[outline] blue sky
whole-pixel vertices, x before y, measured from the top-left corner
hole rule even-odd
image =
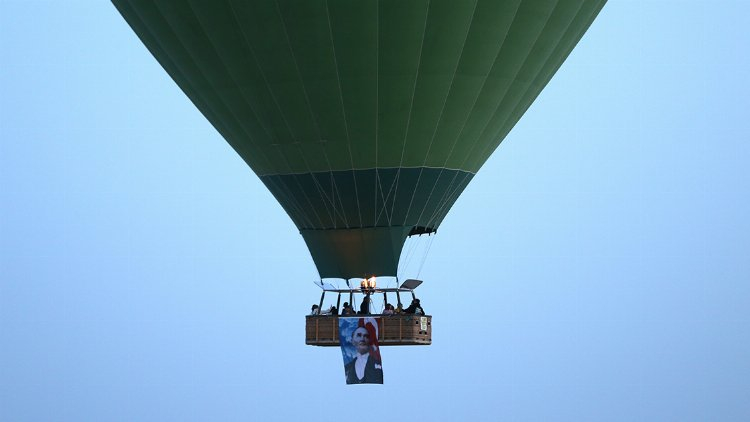
[[[750,3],[743,1],[610,1],[563,67],[469,186],[444,221],[419,274],[422,304],[434,318],[432,347],[383,348],[385,386],[345,386],[339,349],[304,346],[304,316],[319,297],[313,263],[294,225],[256,177],[179,90],[108,2],[0,1],[0,420],[289,420],[356,417],[334,402],[346,397],[367,396],[375,403],[370,419],[418,417],[422,420],[719,420],[750,420],[750,64]]]

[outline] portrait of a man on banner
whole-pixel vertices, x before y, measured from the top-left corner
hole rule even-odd
[[[340,317],[339,322],[339,337],[344,363],[346,384],[383,384],[382,362],[378,343],[379,323],[379,318],[359,318],[355,317],[349,318]]]

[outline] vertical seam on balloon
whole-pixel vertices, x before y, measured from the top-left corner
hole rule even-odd
[[[339,90],[339,94],[341,105],[348,150],[352,168],[351,172],[353,178],[358,215],[361,228],[363,224],[360,204],[358,196],[358,187],[356,177],[355,169],[351,146],[351,142],[346,115],[346,110],[343,98],[343,92],[338,67],[338,62],[335,50],[335,42],[333,37],[331,20],[330,17],[330,11],[328,5],[328,0],[326,0],[325,3],[326,12],[328,23],[329,31],[336,74]]]
[[[225,65],[224,67],[227,74],[236,87],[241,96],[252,112],[258,122],[259,127],[261,127],[269,139],[269,141],[273,139],[268,129],[264,125],[255,109],[248,100],[239,84],[235,79],[228,67]],[[213,47],[216,54],[219,58],[222,58],[218,51],[216,48],[216,44],[209,35],[209,31],[207,31],[205,26],[198,13],[197,14],[190,4],[191,3],[187,3],[188,9],[189,7],[196,19],[202,27],[206,36],[206,37]],[[240,26],[235,17],[235,21],[234,22],[239,31]],[[222,60],[222,64],[225,64],[224,60]]]
[[[240,32],[257,66],[261,76],[277,108],[282,119],[286,125],[292,139],[297,139],[293,132],[270,85],[250,41],[240,25]],[[295,174],[294,179],[312,210],[319,222],[321,227],[325,227],[320,217],[313,207],[309,197],[307,195],[306,191],[302,188]],[[292,172],[292,168],[287,158],[281,145],[275,144],[288,169]],[[236,11],[229,1],[230,8],[237,21],[239,22]]]
[[[240,34],[252,56],[255,64],[271,96],[282,119],[285,123],[289,132],[290,136],[294,137],[292,131],[276,98],[268,82],[262,67],[258,60],[253,47],[239,22],[239,18],[235,9],[231,2],[229,2],[230,9],[237,25]],[[283,159],[288,169],[292,171],[291,167],[283,151],[279,144],[271,144],[277,147],[277,151]],[[310,206],[311,203],[304,189],[301,190],[306,200]],[[300,204],[296,204],[296,207],[300,210],[302,215],[305,215],[304,209]],[[316,211],[311,208],[316,217],[321,225],[322,226],[322,221]],[[280,182],[292,193],[283,178],[279,178]],[[299,182],[295,175],[294,180],[301,189]],[[306,216],[307,221],[312,225],[312,221]]]
[[[329,199],[317,179],[305,157],[304,151],[302,148],[302,143],[296,136],[294,143],[298,150],[301,159],[310,176],[323,204],[334,229],[337,227],[335,215],[337,214],[335,203]],[[320,138],[320,129],[317,125],[310,103],[302,76],[294,56],[294,50],[291,45],[291,41],[286,29],[286,23],[284,23],[284,17],[279,6],[279,2],[276,0],[276,11],[279,16],[279,20],[284,31],[284,35],[289,46],[289,52],[300,82],[308,109],[319,138]],[[329,203],[333,209],[333,215],[328,208]]]
[[[306,224],[310,227],[314,227],[314,225],[307,215],[302,210],[301,206],[298,205],[296,200],[293,195],[292,192],[283,180],[282,176],[278,176],[280,184],[278,184],[274,179],[275,176],[265,176],[260,178],[263,180],[268,180],[268,183],[272,184],[276,189],[288,199],[290,199],[292,203],[292,207],[296,208],[294,211],[300,215],[296,218],[290,215],[297,228],[301,230],[305,227],[302,223]],[[276,197],[273,191],[269,188],[273,196]],[[288,210],[282,206],[285,210],[289,214]]]
[[[327,154],[326,148],[327,142],[321,142],[321,146],[323,150],[325,159],[327,164],[329,168],[329,173],[331,181],[331,194],[333,198],[334,194],[337,199],[338,197],[338,202],[341,207],[344,224],[347,229],[350,228],[348,221],[348,218],[346,214],[346,208],[343,203],[334,175],[333,169]]]
[[[561,50],[560,50],[559,45],[556,45],[554,54],[559,52],[559,51],[566,51],[570,45],[575,45],[587,30],[589,25],[585,25],[583,30],[580,31],[579,35],[572,37],[570,41],[567,42],[565,47]],[[519,113],[518,111],[521,104],[519,103],[509,115],[504,124],[501,126],[493,137],[497,137],[507,126],[507,122],[509,118]],[[591,23],[603,5],[603,2],[598,2],[599,7],[594,6],[589,13],[589,16],[586,20]],[[486,154],[487,149],[493,146],[496,148],[499,142],[490,142],[482,151],[481,156]],[[583,7],[583,3],[582,3],[575,15],[568,25],[568,29],[576,19]],[[554,75],[559,67],[563,64],[564,60],[559,60],[559,64],[554,69],[544,73]],[[537,86],[540,84],[536,81],[540,78],[539,73],[536,78],[530,83],[530,87]],[[462,184],[465,188],[465,183],[462,183],[455,188],[454,192],[450,193],[453,195],[462,189]],[[443,219],[448,210],[442,211],[442,210],[433,217],[438,219],[442,213]],[[561,41],[566,38],[567,34],[560,38]],[[547,59],[547,63],[553,55],[552,53]],[[546,62],[541,68],[545,68],[547,64]],[[468,175],[465,175],[464,179],[468,178]],[[447,199],[445,203],[449,203]],[[441,208],[445,207],[444,204]]]
[[[293,179],[304,196],[310,208],[318,220],[321,228],[325,228],[325,223],[324,225],[322,221],[306,192],[307,191],[303,188],[298,179],[298,174],[292,174]],[[282,158],[286,164],[288,168],[292,168],[291,167],[285,154],[284,153],[283,146],[279,144],[274,144],[279,152]]]
[[[328,196],[325,191],[317,180],[316,173],[312,172],[302,150],[301,143],[296,141],[296,145],[300,150],[300,155],[317,190],[322,199],[325,206],[326,211],[329,215],[334,229],[338,228],[337,227],[337,221],[335,217],[336,215],[340,215],[337,210],[335,204],[335,200],[331,200]],[[328,209],[328,204],[330,204],[333,209],[333,215]]]
[[[407,123],[405,128],[401,154],[398,169],[394,181],[396,184],[396,188],[394,192],[394,202],[392,206],[391,214],[393,215],[395,208],[398,189],[400,182],[400,174],[405,152],[405,147],[407,142],[410,126],[416,88],[419,76],[419,70],[421,66],[422,54],[424,48],[424,44],[429,17],[430,4],[430,0],[427,0],[426,4],[425,19],[423,28],[422,39],[420,45],[418,60],[414,80],[408,115],[407,116]]]
[[[303,77],[298,64],[291,42],[285,22],[278,0],[276,0],[276,7],[290,53],[303,93],[305,100],[311,119],[319,140],[321,139],[321,132],[314,112],[311,105]],[[318,181],[314,173],[306,159],[304,152],[301,146],[301,141],[297,139],[300,154],[310,175],[314,182],[319,194],[324,201],[328,201],[333,209],[333,216],[328,210],[326,205],[326,210],[331,218],[334,230],[338,225],[335,216],[339,214],[335,200],[330,200],[322,187]],[[332,196],[333,198],[333,189]]]
[[[321,139],[320,129],[314,112],[311,106],[309,98],[301,72],[299,68],[284,19],[278,0],[276,0],[276,7],[284,33],[292,60],[302,89],[306,104],[318,138]],[[335,201],[331,201],[327,196],[324,189],[320,185],[315,175],[305,157],[304,151],[301,146],[302,141],[297,139],[299,151],[304,163],[313,180],[321,198],[328,201],[333,209],[333,215],[331,215],[326,206],[326,210],[331,218],[333,225],[333,229],[337,228],[337,219],[333,217],[339,214],[337,208]]]
[[[307,107],[311,117],[312,122],[314,126],[319,140],[321,137],[320,128],[317,121],[316,116],[312,108],[304,81],[294,52],[285,22],[283,14],[281,11],[278,0],[276,0],[277,11],[279,16],[292,60],[295,66],[298,78],[300,82]]]
[[[192,53],[184,45],[184,44],[177,34],[177,33],[167,19],[162,16],[167,24],[172,30],[174,34],[175,39],[181,44],[183,49],[192,60]],[[202,24],[191,7],[190,10],[196,18],[199,25],[203,25]],[[205,35],[205,28],[204,31],[204,35],[210,44],[212,42],[206,33]],[[208,84],[211,85],[213,84],[204,75],[203,77]],[[230,110],[232,109],[225,104],[224,105],[230,113],[234,115],[234,113]],[[194,64],[197,70],[202,74],[201,68]],[[219,96],[216,98],[222,103],[224,103],[223,99]],[[247,132],[240,123],[240,128],[243,128],[242,131]],[[236,115],[235,119],[239,120]]]
[[[396,177],[398,177],[398,173],[401,169],[400,168],[397,170],[397,174],[392,182],[387,194],[384,197],[383,202],[385,206],[387,202],[391,197],[391,194],[394,190],[394,186]],[[378,217],[376,221],[379,220],[381,214],[385,212],[389,222],[389,226],[392,225],[393,210],[391,210],[391,214],[389,218],[387,208],[387,207],[383,206],[385,207],[379,212]],[[381,197],[383,197],[382,185],[381,184],[380,194],[381,192]],[[395,203],[395,192],[393,200]]]
[[[390,217],[388,217],[388,213],[387,208],[385,205],[390,197],[391,197],[391,193],[393,192],[394,184],[396,177],[394,177],[394,182],[393,180],[387,194],[385,195],[383,200],[384,204],[384,208],[379,211],[376,221],[380,220],[379,219],[381,214],[385,212],[390,226],[391,224],[391,220],[393,215],[392,211]],[[383,194],[382,185],[380,190],[381,196],[383,198]]]
[[[202,25],[202,24],[193,10],[191,8],[191,11],[200,25]],[[264,152],[260,148],[261,154],[270,162]],[[231,111],[231,107],[230,107],[225,104],[225,106],[230,113],[235,114]],[[205,35],[207,40],[211,43],[211,40],[209,36],[208,38],[207,32],[203,34]],[[224,103],[223,99],[217,95],[217,99],[222,103]],[[189,50],[183,47],[188,54],[192,56],[192,55]],[[295,206],[296,208],[301,209],[302,208],[297,205],[293,205],[293,209]],[[196,64],[196,69],[200,70],[200,66],[199,68]],[[239,127],[242,128],[243,126],[240,123]],[[181,42],[181,41],[178,36],[177,40]],[[206,78],[206,82],[211,83]],[[246,132],[244,129],[244,127],[242,132]],[[300,215],[305,215],[302,213],[300,213]],[[167,24],[169,25],[169,23],[167,20]],[[177,35],[175,31],[175,36],[177,36]],[[235,116],[235,119],[237,119],[237,116]],[[204,31],[205,32],[205,28]]]
[[[404,221],[404,225],[408,219],[413,203],[414,198],[416,195],[424,168],[427,163],[427,158],[431,149],[438,128],[444,112],[445,106],[452,90],[456,72],[460,64],[473,21],[476,11],[478,0],[474,4],[471,17],[465,34],[463,43],[457,59],[451,79],[450,85],[446,93],[437,122],[433,131],[433,134],[423,161],[417,181],[414,192],[410,201]],[[436,185],[440,178],[437,178],[429,195],[423,206],[422,211],[416,222],[417,226],[422,216]]]
[[[224,65],[224,70],[236,87],[241,97],[247,105],[258,124],[258,125],[266,135],[269,141],[273,141],[273,137],[270,132],[265,126],[260,118],[259,114],[247,97],[244,90],[233,76],[228,66]],[[195,12],[195,11],[189,3],[187,5],[190,9],[198,22],[202,27],[206,36],[206,38],[213,47],[216,54],[221,60],[221,64],[226,64],[216,47],[216,44],[209,34],[203,21],[201,21],[199,14]],[[263,150],[263,147],[259,145],[255,145],[251,136],[246,137],[250,143],[257,148],[268,163],[270,167],[274,167]],[[238,31],[241,29],[239,23],[236,19],[236,16],[233,15],[235,25]],[[241,124],[239,118],[237,122]]]
[[[179,70],[174,61],[153,34],[142,18],[135,9],[129,9],[129,13],[123,11],[122,7],[130,7],[124,4],[117,4],[117,6],[123,16],[140,38],[144,36],[148,37],[153,42],[150,44],[144,43],[149,51],[168,73],[174,79],[179,78],[185,86],[181,85],[179,81],[175,80],[179,88],[183,90],[188,97],[203,113],[212,116],[207,118],[216,128],[223,137],[225,132],[233,132],[226,123],[215,114],[207,107],[205,99],[194,90],[189,84],[191,80]],[[138,30],[132,25],[138,25]],[[126,13],[130,18],[125,17]],[[220,127],[216,127],[217,123]]]
[[[390,196],[390,190],[388,196],[384,195],[382,182],[381,184],[379,174],[379,169],[375,168],[377,180],[376,187],[379,189],[375,191],[376,197],[376,203],[377,201],[377,195],[379,191],[382,202],[382,208],[378,212],[376,206],[376,212],[375,225],[376,227],[381,216],[384,212],[389,226],[391,226],[391,217],[388,213],[386,204],[388,199]]]
[[[334,229],[336,228],[336,221],[335,216],[336,212],[334,207],[334,212],[332,215],[328,206],[331,202],[320,185],[314,173],[310,169],[299,141],[296,141],[294,144],[296,147],[305,166],[308,171],[305,175],[308,175],[312,181],[320,197],[321,201]]]
[[[467,42],[476,13],[478,1],[475,4],[472,14],[472,18],[469,24],[462,48],[457,62],[451,82],[451,85],[446,96],[444,103],[429,146],[423,164],[423,168],[427,164],[427,160],[439,126],[443,116],[445,106],[452,90],[455,79],[455,75],[459,69],[463,56],[463,52]],[[417,220],[418,224],[421,220],[432,196],[442,176],[444,170],[442,167],[436,179],[420,214]],[[428,227],[427,223],[422,226]],[[423,171],[421,168],[420,172]]]
[[[554,6],[550,11],[545,23],[539,31],[532,45],[523,61],[517,69],[515,74],[508,85],[503,95],[499,100],[494,110],[477,137],[472,144],[472,145],[461,164],[458,168],[462,168],[468,161],[477,145],[479,144],[482,135],[490,124],[500,108],[511,86],[518,76],[518,74],[529,58],[534,46],[549,22],[554,10],[559,2],[556,2]]]
[[[507,31],[503,40],[503,43],[498,51],[496,58],[484,82],[479,94],[475,100],[475,104],[479,97],[489,76],[494,68],[494,64],[496,63],[499,58],[502,51],[502,47],[507,39],[507,35],[512,27],[517,15],[520,8],[521,3],[519,0],[518,6],[511,21]],[[453,191],[448,190],[447,192],[451,192],[446,196],[444,196],[444,201],[442,205],[438,208],[441,209],[447,205],[454,196],[456,192],[460,191],[460,188],[464,183],[469,173],[466,173],[459,184],[455,187]],[[502,102],[503,95],[500,99],[497,105],[485,124],[485,128],[487,126],[496,112]],[[465,122],[459,135],[455,140],[454,147],[464,130],[466,121]],[[448,186],[454,185],[453,184],[460,173],[456,173]],[[452,148],[450,153],[446,160],[446,165],[452,155],[454,148]],[[459,167],[459,168],[463,167],[467,160],[465,157],[464,160]],[[431,219],[435,217],[440,214],[435,214]],[[523,65],[522,63],[519,70]],[[476,144],[476,138],[475,141]]]
[[[331,219],[334,229],[338,228],[337,227],[337,221],[335,218],[336,215],[341,215],[336,208],[335,203],[335,199],[332,194],[330,199],[327,194],[323,188],[318,181],[316,175],[317,173],[311,171],[306,159],[301,149],[300,143],[298,141],[296,144],[299,149],[300,147],[300,154],[305,165],[308,169],[309,175],[313,181],[323,202],[326,207],[326,211]],[[332,215],[328,209],[328,204],[330,204],[333,209],[334,214]],[[344,219],[342,215],[342,220]]]
[[[305,82],[292,46],[292,42],[289,36],[289,32],[286,27],[286,21],[284,21],[284,15],[281,10],[278,0],[276,2],[276,9],[279,14],[279,19],[281,23],[292,60],[301,86],[307,108],[310,113],[310,117],[316,132],[318,140],[322,140],[322,136],[317,119],[310,103],[310,99],[305,86]],[[297,145],[300,150],[300,154],[310,175],[314,181],[319,194],[330,203],[333,210],[334,215],[342,215],[338,212],[335,198],[331,201],[325,193],[325,189],[318,182],[313,171],[308,164],[301,146]],[[323,145],[323,152],[325,156],[332,182],[331,187],[331,198],[333,198],[334,192],[334,185],[333,170],[329,161],[325,149]],[[326,210],[331,218],[333,225],[333,229],[337,228],[337,220],[331,215],[326,206]],[[344,222],[348,229],[350,224]],[[297,142],[301,142],[298,138]],[[344,217],[342,220],[346,220]]]
[[[280,116],[284,122],[290,135],[291,139],[297,139],[278,101],[268,80],[261,64],[254,49],[241,25],[240,26],[240,32],[257,66],[261,76],[276,107]],[[239,22],[236,11],[231,1],[228,3],[236,20]],[[287,161],[287,165],[291,170],[291,167]]]
[[[350,228],[347,217],[345,211],[346,207],[344,205],[336,183],[336,179],[326,151],[324,142],[321,142],[321,146],[327,164],[329,168],[329,173],[331,181],[332,192],[331,195],[334,199],[338,198],[339,204],[341,205],[342,213],[342,218],[347,229]]]
[[[166,18],[162,12],[158,10],[158,6],[155,6],[158,12],[162,19],[171,30],[173,36],[176,41],[179,42],[182,49],[186,54],[192,61],[193,66],[199,71],[203,80],[210,85],[212,85],[210,81],[206,77],[203,73],[201,69],[195,63],[192,53],[187,49],[177,33],[174,28]],[[231,108],[226,105],[221,97],[217,96],[216,97],[224,106],[228,110],[230,114],[234,115],[235,119],[239,124],[239,120],[237,117],[231,110]],[[240,123],[239,127],[242,133],[243,131],[247,138],[251,139],[246,129]],[[211,113],[216,120],[222,121],[227,131],[230,126],[228,125],[219,118],[218,115]],[[183,80],[189,81],[191,80],[181,73],[177,72],[182,76]],[[167,57],[171,56],[160,45],[160,47]],[[156,44],[161,44],[155,37],[151,34],[152,38],[158,43]],[[205,32],[204,35],[210,42],[210,40]],[[150,33],[150,32],[144,24],[144,28]],[[258,148],[253,144],[251,145],[256,148],[250,148],[253,149]],[[235,147],[230,142],[230,146]],[[196,96],[198,94],[193,94]],[[200,24],[200,21],[197,22]]]
[[[437,225],[446,215],[452,205],[457,199],[460,194],[467,185],[472,173],[466,172],[460,182],[453,188],[456,178],[452,179],[446,191],[450,193],[444,197],[435,213],[428,222],[428,224],[434,221]]]
[[[528,52],[526,57],[519,67],[504,94],[499,100],[495,109],[488,119],[478,137],[474,141],[469,151],[465,156],[463,162],[457,167],[461,168],[465,165],[474,150],[478,144],[481,135],[486,129],[499,109],[510,87],[525,63],[528,59],[530,54],[533,49],[533,44],[532,47]],[[550,12],[546,22],[535,38],[538,39],[541,35],[549,20],[555,7],[557,6],[558,2],[556,2],[555,5]],[[470,172],[467,172],[455,190],[458,191],[459,186],[463,185]],[[516,20],[518,9],[513,20],[514,21]],[[513,27],[513,21],[510,26]]]
[[[524,91],[519,97],[514,106],[511,110],[500,123],[492,136],[485,137],[490,140],[481,150],[480,155],[485,154],[488,149],[497,147],[502,140],[497,142],[496,138],[506,127],[508,122],[512,121],[518,110],[523,107],[524,99],[526,99],[529,92],[533,92],[535,86],[539,86],[535,82],[540,73],[537,73],[533,80],[529,82]],[[567,27],[562,37],[558,38],[557,42],[553,48],[551,53],[539,68],[543,71],[552,56],[556,53],[560,42],[571,25],[584,3],[582,2],[573,17],[568,23]],[[556,5],[542,31],[541,36],[544,32],[549,22],[555,13]],[[489,124],[480,135],[480,139],[489,128]],[[531,105],[531,102],[527,102],[526,109]],[[533,46],[536,47],[539,37]],[[539,88],[537,95],[542,91]]]
[[[446,188],[444,193],[435,210],[425,225],[429,227],[434,222],[440,221],[437,217],[441,214],[448,204],[452,204],[452,201],[451,201],[456,193],[461,191],[460,187],[463,182],[468,176],[465,175],[465,177],[459,184],[454,187],[455,182],[457,178],[457,173],[451,180]]]
[[[518,110],[524,109],[523,114],[531,105],[536,97],[539,95],[546,84],[542,85],[538,81],[541,71],[529,85],[529,88],[521,99],[516,105],[504,122],[490,139],[497,138],[499,134],[506,130],[508,121],[512,121],[512,116],[518,115]],[[600,9],[593,7],[589,14],[587,20],[589,25],[584,25],[582,30],[579,31],[578,35],[572,37],[561,51],[558,47],[559,43],[555,46],[554,53],[549,56],[542,68],[546,68],[547,64],[555,53],[568,50],[568,54],[572,53],[572,48],[567,48],[571,45],[575,46],[583,35],[587,32],[588,28],[593,21]],[[557,66],[544,74],[550,75],[548,83],[551,79],[563,64],[567,55],[558,62]],[[485,154],[487,150],[497,148],[504,139],[499,139],[499,141],[492,141],[486,145],[481,154]],[[539,88],[531,101],[527,101],[525,107],[523,102],[530,89],[538,86]],[[566,33],[581,12],[580,11],[583,7],[583,2],[573,19],[569,23]],[[562,41],[568,33],[559,39]]]
[[[499,58],[505,40],[520,7],[521,0],[519,0],[514,13],[506,30],[491,66],[485,76],[481,86],[478,91],[471,108],[464,121],[460,130],[453,143],[442,167],[445,168],[452,155],[458,142],[466,127],[466,125],[470,119],[476,106],[478,100],[481,96],[484,88]],[[425,226],[429,226],[433,219],[437,214],[439,209],[441,209],[450,197],[448,194],[456,178],[460,173],[456,172],[449,184],[449,188],[444,192],[443,196],[438,203],[439,205],[436,210],[430,218]],[[441,168],[441,175],[443,170]]]
[[[494,142],[490,142],[482,151],[482,155],[483,154],[486,152],[487,148],[495,144]],[[545,31],[544,30],[552,15],[552,14],[554,11],[554,7],[552,13],[551,11],[550,16],[548,19],[547,23],[545,23],[545,25],[540,33],[540,34]],[[458,186],[456,188],[455,192],[459,191],[461,186],[462,185],[463,185],[465,180],[468,176],[467,174],[464,178],[464,181]],[[513,110],[505,120],[506,123],[507,122],[509,117],[515,114],[516,112],[515,110],[517,109],[518,105],[517,105],[516,109]],[[498,133],[503,130],[504,126],[505,128],[505,123],[504,123],[498,131]],[[497,111],[497,110],[502,102],[502,100],[501,99],[501,103],[498,104],[498,106],[493,114],[493,117]],[[467,161],[470,155],[470,154],[465,158],[464,163]],[[486,126],[490,124],[489,123],[492,119],[491,117]],[[483,134],[486,129],[486,127],[484,128],[482,132]],[[583,30],[582,33],[585,33],[586,31],[587,30]],[[571,20],[571,22],[576,19],[575,18]],[[560,65],[562,65],[562,61],[561,60]],[[521,67],[522,69],[523,65],[523,63]],[[474,146],[475,148],[476,144],[476,142]],[[533,83],[529,85],[533,85]],[[480,137],[481,139],[481,135],[480,133]],[[548,59],[546,60],[549,60],[549,56]],[[520,72],[520,67],[519,70]]]
[[[373,226],[377,226],[379,214],[378,211],[378,191],[379,189],[382,197],[382,187],[380,181],[378,166],[378,140],[379,132],[378,128],[379,122],[379,57],[379,7],[380,3],[376,1],[375,8],[375,48],[376,70],[375,74],[376,78],[375,85],[375,177],[375,193],[374,221]],[[385,203],[383,203],[383,207],[385,208]],[[389,223],[390,226],[390,220],[388,217]]]

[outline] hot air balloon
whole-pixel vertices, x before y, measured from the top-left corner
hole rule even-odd
[[[454,202],[556,72],[598,14],[606,0],[312,0],[198,1],[113,0],[116,8],[169,75],[264,183],[298,228],[307,245],[322,280],[395,276],[406,237],[436,232]]]

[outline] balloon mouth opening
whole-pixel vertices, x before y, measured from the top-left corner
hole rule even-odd
[[[412,236],[416,235],[429,234],[436,233],[437,230],[435,228],[420,226],[414,226],[410,231],[408,235],[409,237]]]

